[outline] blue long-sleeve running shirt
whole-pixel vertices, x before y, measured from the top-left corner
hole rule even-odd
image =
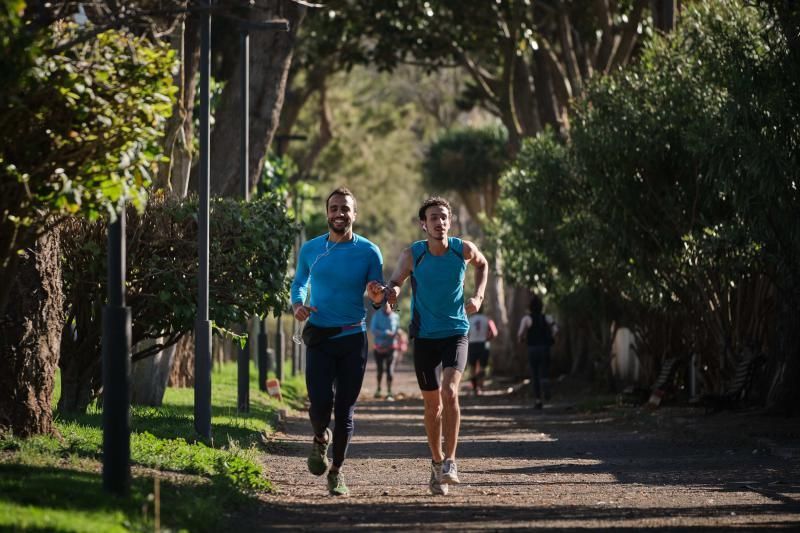
[[[357,234],[353,234],[353,240],[337,243],[329,241],[327,233],[307,241],[301,248],[294,280],[291,289],[291,303],[304,303],[310,286],[310,300],[307,305],[317,308],[316,312],[312,311],[309,320],[313,324],[320,327],[349,326],[360,326],[345,330],[342,335],[358,333],[366,330],[365,321],[366,312],[363,299],[366,286],[369,281],[375,280],[382,283],[382,257],[378,247],[365,238]]]

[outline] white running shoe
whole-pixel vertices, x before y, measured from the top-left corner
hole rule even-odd
[[[431,461],[431,473],[429,483],[429,489],[432,495],[447,495],[449,489],[447,485],[442,484],[441,478],[442,468],[442,463],[438,463]]]
[[[451,459],[445,459],[441,467],[441,476],[440,480],[442,484],[459,484],[460,482],[458,476],[457,467],[455,461]]]

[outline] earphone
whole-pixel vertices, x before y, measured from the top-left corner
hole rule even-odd
[[[422,226],[423,231],[427,232],[427,226],[428,225],[424,224]]]

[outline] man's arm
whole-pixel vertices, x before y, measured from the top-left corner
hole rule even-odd
[[[468,314],[474,314],[479,310],[484,299],[485,290],[488,279],[488,263],[485,257],[480,251],[475,244],[470,241],[463,241],[463,255],[466,262],[472,264],[475,270],[475,292],[474,296],[468,299],[465,304],[465,309]]]
[[[373,308],[378,309],[382,304],[385,297],[383,285],[383,262],[382,255],[377,247],[374,247],[374,253],[369,266],[368,273],[367,295],[371,301]]]
[[[410,276],[412,270],[413,260],[413,255],[410,247],[404,250],[401,254],[394,272],[389,280],[387,297],[390,304],[395,305],[400,294],[402,285],[406,279]]]
[[[528,329],[531,325],[532,321],[528,314],[521,319],[517,334],[517,339],[519,343],[523,343],[524,337],[526,334]]]
[[[294,317],[300,321],[304,321],[309,318],[311,310],[316,311],[316,308],[308,307],[303,304],[307,295],[310,272],[306,258],[307,249],[305,244],[301,249],[298,259],[295,275],[291,289],[291,298]]]

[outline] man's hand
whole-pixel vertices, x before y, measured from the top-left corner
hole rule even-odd
[[[393,284],[389,287],[387,287],[386,292],[387,296],[387,300],[390,305],[395,306],[397,303],[398,298],[401,291],[401,287]]]
[[[483,298],[479,296],[474,296],[468,300],[465,305],[465,310],[468,315],[474,314],[478,312],[482,304]]]
[[[369,298],[375,305],[382,304],[384,300],[385,294],[385,288],[380,282],[376,281],[370,281],[367,286],[367,293]]]
[[[300,303],[294,303],[293,306],[294,317],[299,321],[304,321],[308,319],[312,311],[317,313],[317,308],[315,307],[306,306]]]

